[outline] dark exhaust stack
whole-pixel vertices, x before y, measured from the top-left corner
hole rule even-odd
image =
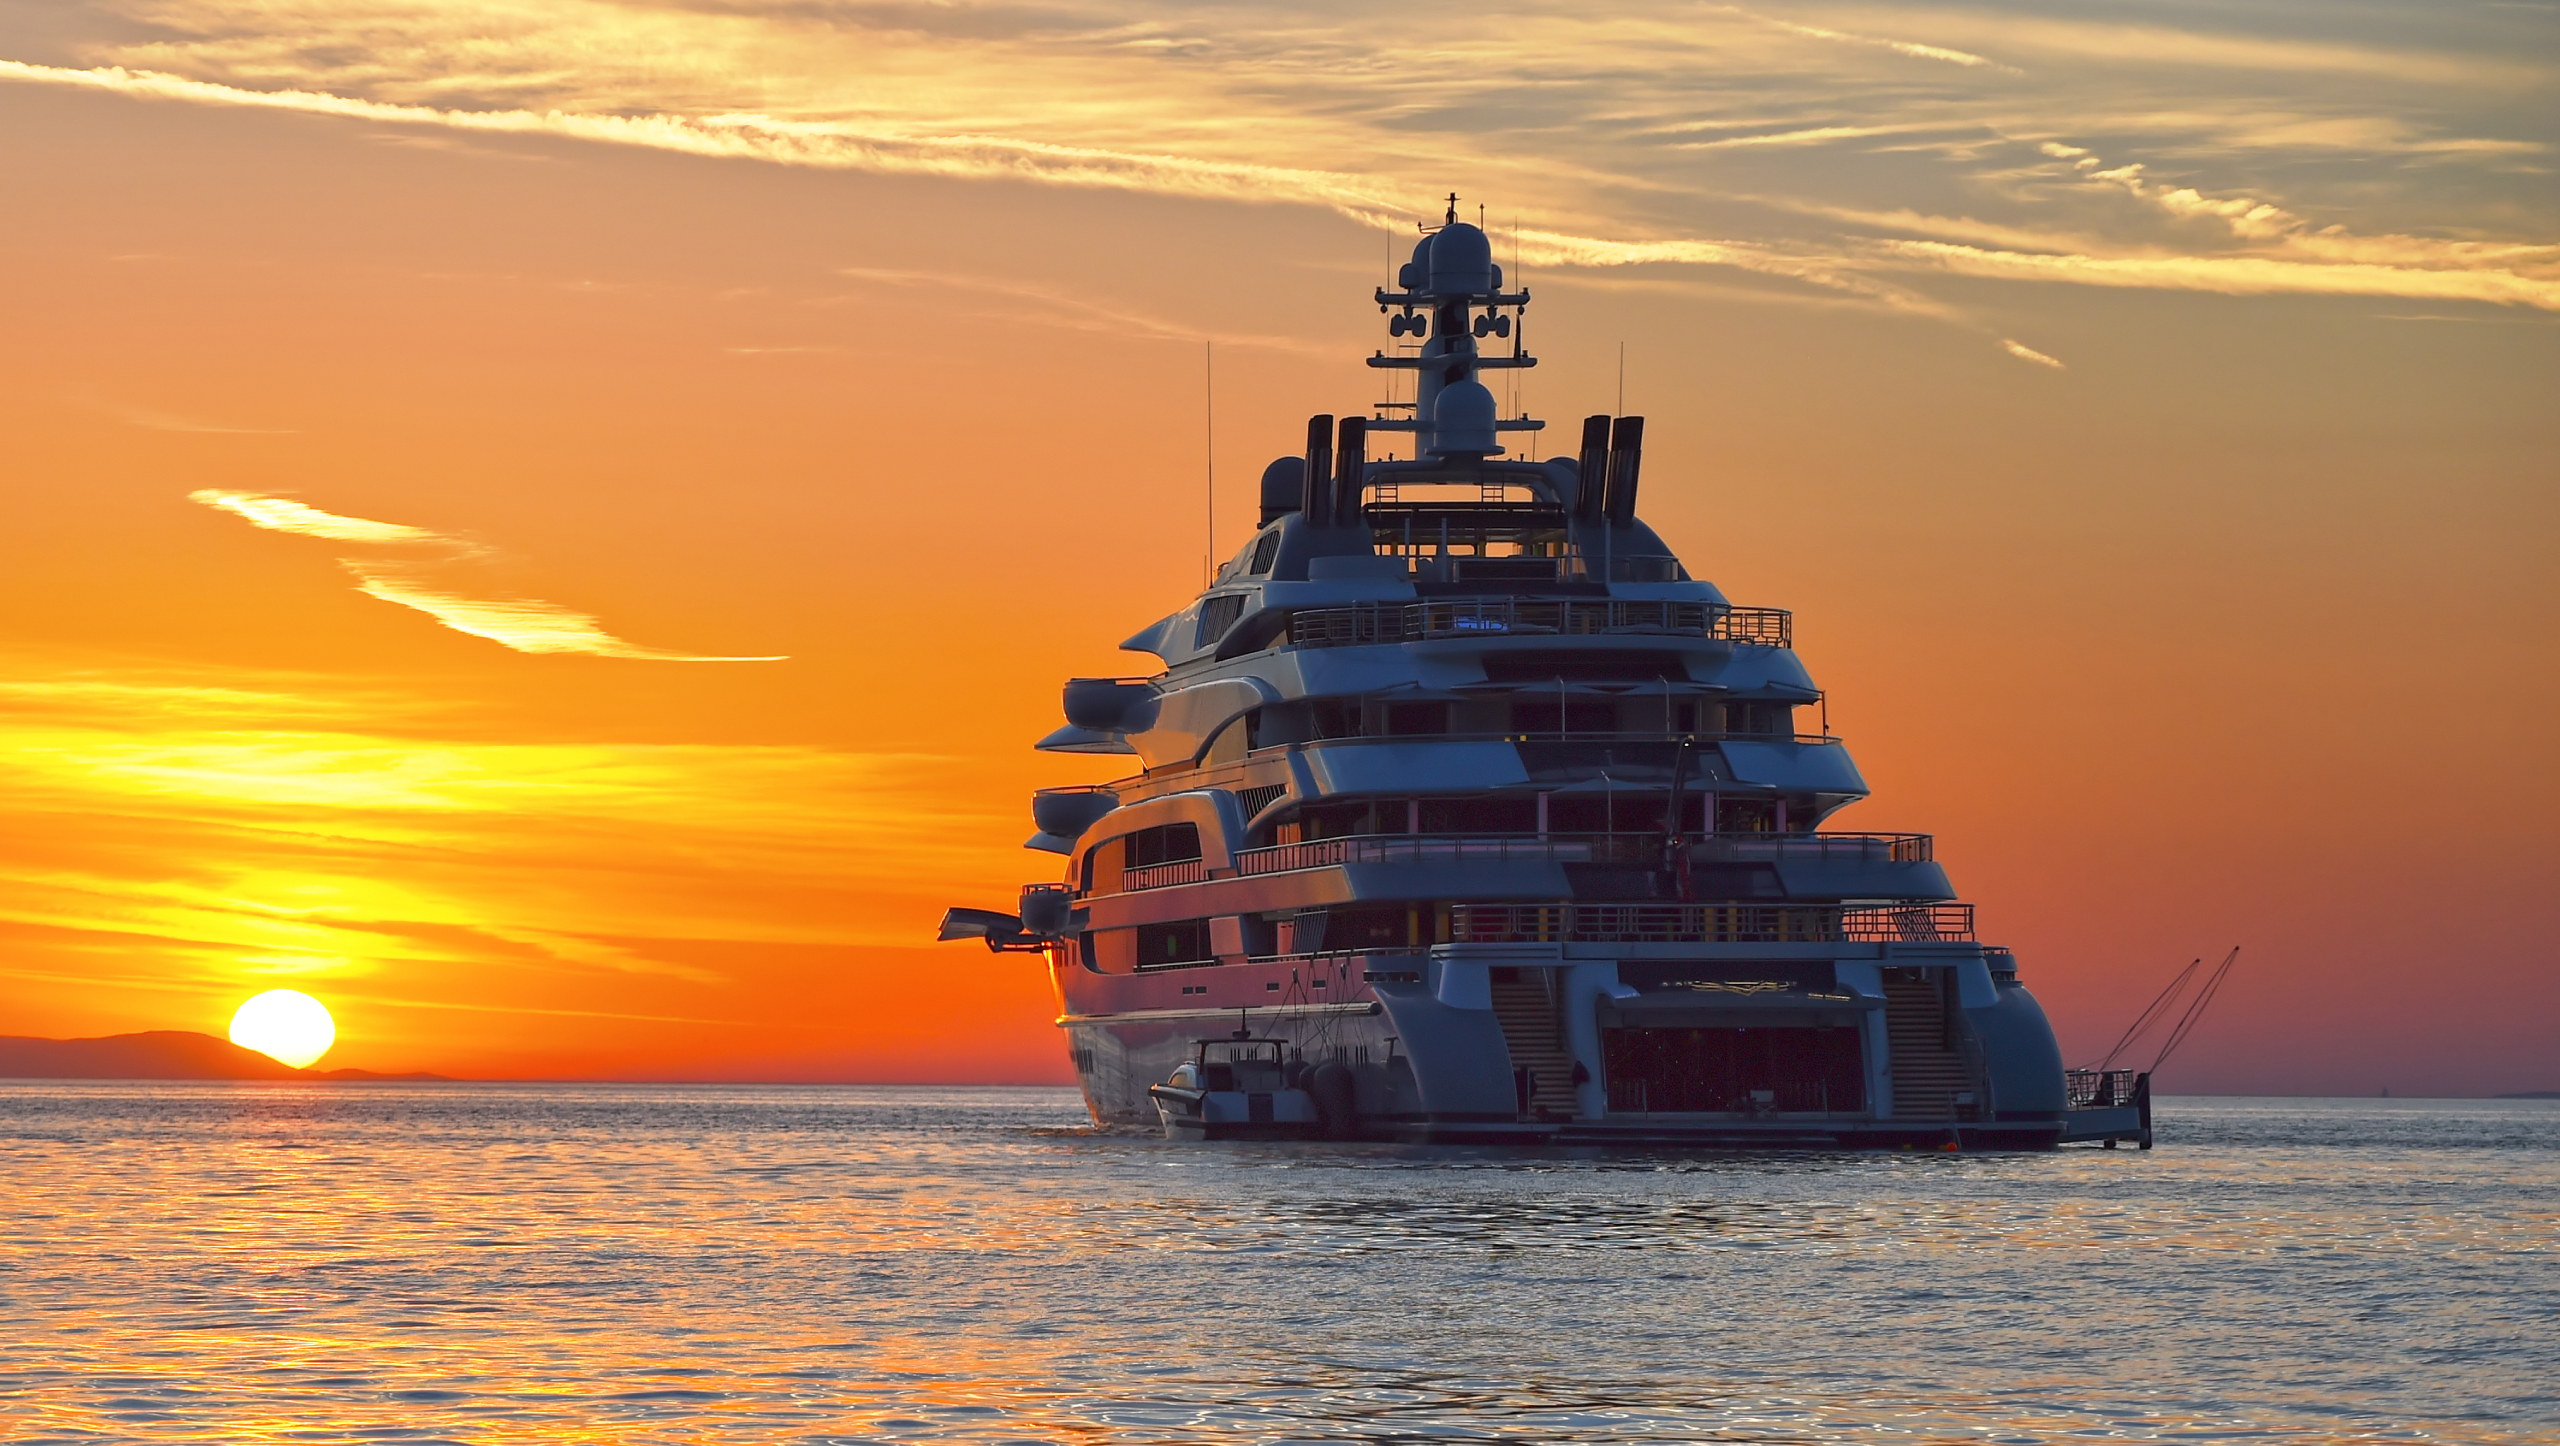
[[[1367,418],[1353,416],[1342,418],[1339,425],[1339,446],[1335,458],[1336,467],[1334,513],[1336,520],[1345,525],[1357,523],[1362,517],[1362,492],[1365,471]]]
[[[1588,521],[1597,519],[1602,513],[1605,481],[1609,458],[1610,417],[1606,415],[1591,415],[1584,422],[1578,462],[1578,483],[1572,512],[1577,519]]]
[[[1319,414],[1309,419],[1304,464],[1304,514],[1308,525],[1326,526],[1331,518],[1332,437],[1334,418],[1328,414]]]
[[[1634,520],[1640,469],[1644,420],[1640,415],[1617,418],[1610,441],[1608,457],[1606,511],[1612,526],[1627,526]]]

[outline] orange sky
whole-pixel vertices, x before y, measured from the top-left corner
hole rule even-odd
[[[1067,675],[1145,670],[1112,646],[1197,587],[1202,546],[1201,341],[1215,339],[1220,549],[1248,535],[1254,476],[1315,413],[1366,403],[1385,250],[1453,187],[1527,263],[1532,411],[1567,421],[1615,403],[1650,417],[1646,512],[1739,603],[1783,606],[1876,795],[1836,826],[1923,829],[2080,1055],[2094,1053],[2187,958],[2244,945],[2240,972],[2171,1077],[2176,1089],[2424,1093],[2560,1087],[2553,726],[2559,278],[2549,35],[2342,12],[2313,35],[2291,11],[2081,22],[1934,8],[1521,10],[1497,22],[1417,10],[1359,31],[1355,11],[818,7],[781,16],[641,5],[216,4],[0,9],[0,791],[0,1033],[219,1029],[249,993],[297,986],[337,1012],[336,1065],[509,1076],[1065,1080],[1038,966],[927,940],[945,903],[1002,904],[1055,860],[1020,850],[1032,787],[1110,777],[1107,762],[1032,754]],[[1378,63],[1438,23],[1445,64]]]

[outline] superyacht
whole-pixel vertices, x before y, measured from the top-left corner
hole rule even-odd
[[[1785,1148],[2048,1148],[2068,1137],[2149,1140],[2148,1095],[2129,1077],[2066,1078],[2053,1032],[2009,950],[1984,943],[1926,834],[1833,831],[1822,825],[1869,792],[1841,739],[1830,735],[1786,610],[1738,606],[1689,570],[1639,514],[1645,418],[1589,416],[1572,455],[1533,462],[1504,446],[1545,424],[1501,411],[1483,373],[1534,366],[1519,329],[1529,292],[1508,289],[1485,234],[1451,209],[1375,299],[1397,344],[1366,359],[1398,382],[1370,415],[1310,418],[1302,447],[1263,472],[1260,529],[1192,602],[1122,644],[1163,664],[1145,676],[1071,679],[1047,751],[1128,755],[1136,772],[1110,785],[1040,791],[1028,847],[1063,857],[1063,878],[1026,886],[1014,911],[952,909],[941,935],[1044,958],[1092,1118],[1192,1138],[1269,1136]]]

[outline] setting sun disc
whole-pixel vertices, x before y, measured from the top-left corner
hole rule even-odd
[[[296,990],[276,989],[255,996],[240,1005],[230,1025],[229,1037],[233,1043],[265,1054],[295,1068],[307,1067],[326,1053],[335,1041],[335,1024],[327,1009],[314,997]]]

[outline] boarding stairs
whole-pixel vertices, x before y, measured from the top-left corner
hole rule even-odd
[[[1939,972],[1888,968],[1883,981],[1894,1119],[1943,1121],[1973,1114],[1976,1087],[1972,1070],[1955,1031],[1950,1004]]]
[[[1577,1098],[1573,1080],[1574,1060],[1562,1041],[1557,1004],[1549,982],[1550,970],[1495,967],[1489,972],[1493,1009],[1504,1035],[1516,1081],[1520,1081],[1524,1117],[1567,1121],[1577,1114]]]

